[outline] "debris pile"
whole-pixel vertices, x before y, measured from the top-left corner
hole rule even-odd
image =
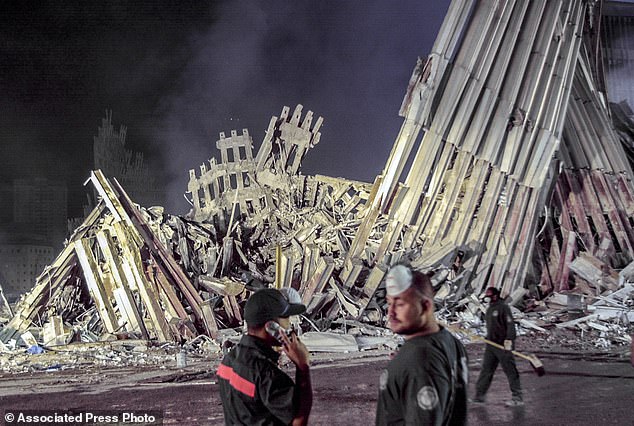
[[[617,275],[617,291],[608,290],[585,295],[582,288],[553,292],[542,300],[538,300],[525,296],[526,291],[517,291],[507,297],[519,335],[528,336],[533,344],[545,348],[559,347],[587,351],[591,349],[612,349],[616,346],[629,346],[632,342],[634,311],[634,261]],[[438,310],[438,317],[444,322],[457,325],[462,328],[481,335],[486,333],[483,317],[486,307],[472,294],[463,300],[459,306],[445,306]],[[464,341],[470,341],[467,335]]]
[[[337,286],[331,278],[336,263],[341,264],[340,255],[346,251],[359,223],[357,218],[367,199],[370,184],[320,176],[306,177],[299,174],[297,165],[308,148],[318,141],[321,118],[311,130],[311,111],[300,124],[301,104],[290,119],[286,107],[280,118],[274,117],[267,135],[277,135],[275,140],[265,139],[256,158],[252,156],[252,142],[247,132],[227,138],[222,134],[218,143],[223,159],[222,166],[207,170],[202,165],[200,178],[192,172],[189,185],[194,207],[188,218],[167,215],[160,207],[145,208],[135,205],[115,179],[109,180],[98,170],[92,173],[90,180],[100,196],[100,202],[71,236],[61,254],[39,277],[35,287],[19,301],[15,315],[0,332],[0,340],[7,343],[31,327],[38,328],[38,339],[45,345],[65,344],[74,341],[92,342],[110,336],[166,341],[187,341],[201,334],[216,337],[219,329],[240,326],[242,305],[249,292],[270,285],[276,280],[279,287],[296,287],[309,308],[308,317],[314,317],[323,310],[337,311],[342,306],[358,311],[351,297],[345,298],[345,291],[326,289],[327,285]],[[228,151],[234,152],[230,161]]]
[[[173,369],[177,367],[176,354],[183,348],[179,345],[167,342],[160,344],[154,344],[146,340],[128,339],[86,343],[75,343],[70,346],[47,347],[46,351],[36,356],[29,352],[16,350],[8,351],[0,357],[0,372],[22,373],[42,371],[48,372],[65,370],[82,369],[93,367],[123,367],[128,366]],[[219,346],[213,341],[200,340],[191,342],[185,348],[190,363],[199,359],[206,360],[220,352]]]
[[[347,332],[346,319],[382,326],[385,309],[382,281],[390,265],[403,261],[432,274],[441,315],[449,320],[474,323],[482,310],[477,297],[487,286],[497,286],[518,308],[518,322],[536,332],[545,332],[554,321],[561,328],[576,327],[585,332],[598,331],[606,341],[619,340],[632,317],[631,275],[625,274],[634,259],[634,189],[632,168],[621,140],[632,132],[615,131],[597,81],[596,47],[591,30],[599,5],[578,0],[563,2],[477,2],[453,0],[430,56],[415,66],[400,112],[404,121],[384,170],[371,184],[323,176],[303,176],[299,169],[303,158],[320,140],[321,117],[313,123],[313,112],[284,107],[279,117],[273,117],[256,155],[249,131],[222,133],[216,144],[221,156],[189,172],[188,192],[193,208],[186,217],[171,216],[158,207],[146,209],[135,205],[118,182],[95,170],[90,178],[102,200],[75,231],[60,255],[40,276],[33,290],[22,298],[12,319],[0,330],[0,341],[7,342],[33,327],[46,342],[92,341],[110,336],[166,341],[189,341],[202,334],[217,338],[221,330],[240,326],[242,307],[250,292],[262,287],[295,288],[308,308],[305,318],[318,331],[335,327]]]

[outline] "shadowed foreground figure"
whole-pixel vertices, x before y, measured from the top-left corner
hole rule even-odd
[[[256,292],[247,301],[244,312],[248,332],[241,340],[224,358],[219,366],[217,373],[226,425],[306,425],[312,405],[312,390],[309,371],[309,354],[306,347],[293,332],[288,336],[286,332],[290,324],[289,317],[303,313],[306,307],[302,304],[290,303],[277,289],[264,289]],[[295,383],[278,366],[279,353],[273,349],[279,345],[296,367]]]
[[[473,403],[485,403],[485,396],[489,388],[498,364],[500,364],[508,379],[513,398],[505,404],[509,406],[522,406],[523,402],[519,374],[517,370],[513,353],[516,332],[510,308],[505,302],[500,299],[499,290],[493,287],[488,287],[485,293],[485,302],[489,301],[489,306],[486,312],[485,317],[487,332],[487,339],[499,344],[504,345],[505,349],[500,349],[490,345],[486,345],[481,372],[476,384],[476,394]]]
[[[464,425],[467,421],[467,356],[464,346],[453,336],[436,322],[434,315],[433,290],[428,276],[403,265],[396,265],[387,273],[386,281],[389,327],[393,331],[404,336],[405,342],[380,376],[379,393],[376,417],[376,425]]]

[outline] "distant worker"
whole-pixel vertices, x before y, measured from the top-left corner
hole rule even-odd
[[[476,384],[476,393],[473,403],[485,403],[485,396],[490,386],[494,374],[499,362],[507,377],[512,394],[512,399],[505,404],[509,406],[519,406],[523,405],[522,393],[519,376],[512,351],[515,347],[516,331],[510,308],[501,298],[498,288],[490,287],[485,290],[485,302],[489,304],[485,316],[487,332],[487,339],[504,346],[504,350],[486,344],[481,372]]]
[[[376,425],[464,425],[467,421],[467,382],[468,378],[467,355],[463,344],[436,322],[434,312],[433,291],[429,276],[404,265],[396,265],[390,269],[386,277],[389,328],[393,331],[404,336],[405,342],[380,376],[379,393],[376,417]]]
[[[256,292],[248,299],[244,309],[244,318],[247,324],[247,332],[223,359],[217,371],[226,425],[306,425],[312,405],[312,390],[309,369],[309,353],[306,347],[293,332],[289,336],[286,331],[289,326],[289,317],[303,313],[306,308],[301,304],[289,303],[277,289],[263,289]],[[279,354],[273,347],[279,345],[296,367],[295,382],[278,367]]]

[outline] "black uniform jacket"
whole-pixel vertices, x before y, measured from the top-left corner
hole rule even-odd
[[[224,358],[219,366],[217,373],[219,380],[220,392],[226,425],[289,425],[293,418],[293,405],[294,383],[289,376],[278,368],[277,363],[279,356],[271,347],[259,338],[245,334],[241,340]]]
[[[515,340],[516,336],[515,326],[510,308],[506,303],[501,300],[491,303],[486,312],[485,317],[487,332],[487,339],[499,344],[503,344],[504,340]]]
[[[443,327],[439,332],[429,335],[415,337],[406,341],[381,375],[379,386],[379,396],[376,417],[376,425],[465,425],[467,420],[467,394],[468,366],[467,354],[463,345]]]

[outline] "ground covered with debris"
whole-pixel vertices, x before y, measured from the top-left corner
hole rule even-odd
[[[101,353],[111,361],[103,364],[76,361],[75,368],[65,368],[77,359],[59,358],[55,361],[46,359],[41,355],[33,355],[21,373],[0,373],[0,403],[5,412],[33,409],[79,412],[105,410],[145,412],[161,412],[164,424],[185,425],[224,425],[215,372],[220,354],[188,354],[186,367],[177,367],[176,351],[165,348],[148,348],[145,358],[152,362],[133,364],[140,358],[132,343],[127,347],[101,349]],[[522,408],[508,408],[503,405],[511,396],[504,374],[498,369],[490,390],[486,407],[469,407],[469,425],[544,425],[563,424],[586,425],[622,425],[631,423],[630,395],[634,380],[634,368],[629,362],[629,353],[625,347],[608,351],[568,346],[563,338],[564,347],[540,348],[548,344],[532,336],[520,336],[517,349],[535,351],[544,363],[546,375],[538,377],[527,362],[517,360],[527,405]],[[387,363],[390,351],[373,349],[368,351],[330,353],[318,352],[312,354],[312,373],[315,396],[310,423],[317,425],[365,425],[374,423],[379,375]],[[471,395],[481,365],[483,349],[482,344],[468,344]]]
[[[273,116],[257,150],[249,130],[222,132],[215,144],[220,153],[190,172],[186,196],[193,208],[186,216],[171,215],[160,206],[144,207],[134,203],[116,177],[94,170],[88,179],[99,199],[68,239],[62,251],[37,279],[33,289],[12,305],[0,296],[0,368],[7,382],[33,373],[35,386],[48,374],[82,381],[73,374],[112,368],[116,377],[130,373],[129,386],[138,386],[147,370],[170,376],[174,365],[212,365],[243,331],[243,305],[253,292],[266,287],[279,288],[308,308],[294,323],[313,354],[340,354],[369,379],[385,361],[369,362],[364,356],[396,349],[400,339],[384,328],[386,310],[384,276],[391,265],[405,263],[432,276],[438,318],[468,344],[484,335],[481,296],[488,285],[499,289],[511,308],[525,350],[552,358],[561,374],[552,380],[529,381],[538,395],[529,404],[548,404],[553,394],[544,384],[563,386],[567,362],[581,372],[580,355],[600,364],[629,356],[634,318],[634,190],[632,166],[632,111],[625,105],[613,105],[614,119],[600,91],[594,27],[600,14],[599,5],[573,0],[565,8],[558,2],[500,3],[500,10],[464,0],[453,1],[430,55],[417,61],[399,112],[404,121],[383,171],[370,183],[300,172],[302,159],[321,142],[322,119],[298,105]],[[367,419],[375,380],[362,381],[355,375],[344,394],[322,381],[320,395],[336,395],[352,417]],[[214,371],[204,367],[190,373],[203,382],[183,387],[194,400],[209,403],[217,411],[192,411],[213,423],[218,420],[218,400],[192,396],[193,389],[210,387]],[[166,413],[181,409],[170,392],[157,384]],[[316,423],[339,424],[317,405]],[[581,395],[562,388],[554,399],[565,401]],[[97,394],[109,388],[92,374]],[[326,376],[339,368],[340,359],[322,370]],[[497,423],[492,413],[475,421]],[[521,425],[529,416],[505,419]],[[631,386],[629,377],[615,386]],[[360,411],[345,401],[363,404]],[[176,415],[186,423],[193,419]]]
[[[62,251],[37,279],[33,289],[11,306],[0,296],[0,350],[7,353],[24,349],[34,353],[76,342],[89,343],[127,339],[187,345],[203,337],[221,347],[232,330],[242,326],[242,307],[252,292],[268,286],[293,291],[307,308],[300,325],[303,332],[350,334],[347,323],[352,321],[378,328],[384,326],[385,305],[384,277],[389,267],[400,262],[431,275],[441,319],[469,333],[481,334],[482,295],[486,287],[494,285],[515,309],[514,318],[523,329],[555,335],[562,329],[577,331],[581,343],[591,336],[596,347],[630,344],[629,325],[634,319],[634,188],[631,158],[632,114],[625,104],[614,104],[614,119],[597,87],[603,87],[591,52],[598,46],[591,30],[600,16],[598,6],[575,0],[565,9],[554,3],[508,8],[492,14],[491,8],[464,0],[453,1],[430,54],[416,63],[399,112],[404,120],[384,169],[372,183],[300,172],[303,158],[322,142],[320,129],[325,121],[300,105],[272,117],[258,147],[247,129],[221,132],[215,146],[220,153],[189,172],[189,185],[183,190],[192,207],[186,216],[171,215],[160,206],[144,207],[134,203],[116,177],[94,169],[89,180],[97,196],[96,204],[67,240]],[[99,134],[105,147],[119,142],[108,121]],[[519,34],[536,34],[525,40]]]

